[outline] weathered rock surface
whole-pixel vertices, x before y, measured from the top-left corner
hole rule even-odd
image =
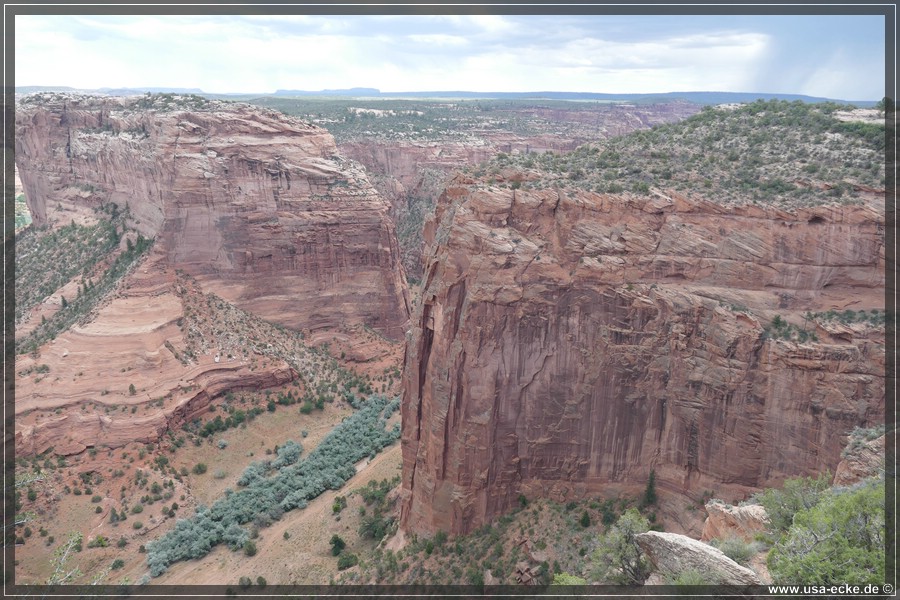
[[[711,584],[734,585],[758,585],[762,583],[757,575],[751,570],[736,563],[718,549],[697,540],[675,533],[650,531],[635,536],[636,542],[654,566],[654,570],[671,579],[686,571],[693,570],[705,575]]]
[[[867,478],[878,476],[885,469],[885,434],[877,438],[856,444],[851,443],[846,452],[842,454],[842,458],[836,468],[833,482],[834,486],[848,486]]]
[[[751,505],[737,506],[727,505],[718,499],[706,503],[705,508],[708,515],[705,521],[701,535],[701,541],[708,541],[714,539],[724,540],[733,537],[749,542],[754,540],[755,535],[765,531],[768,523],[768,517],[764,508],[760,505]]]
[[[407,294],[399,263],[399,252],[387,202],[377,194],[360,166],[339,156],[332,136],[325,130],[272,111],[248,106],[177,97],[117,98],[49,94],[25,97],[16,112],[16,160],[35,225],[65,223],[89,213],[89,208],[108,202],[130,207],[134,226],[147,237],[154,237],[171,265],[199,278],[205,289],[265,318],[293,328],[325,328],[363,323],[395,339],[402,338],[408,319]]]
[[[159,96],[130,99],[49,94],[28,98],[16,109],[16,161],[36,226],[58,226],[97,219],[93,209],[110,201],[129,209],[132,227],[156,241],[148,256],[92,314],[31,354],[16,357],[16,448],[23,453],[75,454],[89,447],[119,447],[134,441],[150,441],[202,413],[214,397],[233,390],[256,390],[280,385],[301,376],[310,384],[313,356],[295,344],[294,337],[271,323],[310,330],[313,343],[338,341],[352,348],[355,331],[365,351],[369,327],[388,337],[401,340],[408,320],[407,293],[388,204],[374,190],[360,166],[339,156],[328,132],[272,111],[199,99]],[[56,293],[16,329],[21,336],[56,310]],[[207,293],[221,297],[221,310],[211,311]],[[76,280],[56,291],[75,298]]]
[[[500,153],[517,153],[568,152],[586,142],[622,135],[659,124],[681,120],[699,112],[700,106],[686,101],[647,105],[601,105],[583,109],[512,106],[491,113],[497,116],[492,121],[472,125],[460,123],[461,130],[451,133],[432,132],[413,139],[390,137],[351,138],[338,144],[342,154],[363,164],[378,192],[391,203],[398,230],[402,229],[400,243],[403,263],[406,273],[417,280],[421,278],[423,265],[423,247],[418,225],[420,216],[410,212],[429,212],[444,188],[447,180],[454,172],[482,162]],[[523,117],[528,120],[530,132],[514,131]]]
[[[881,421],[884,411],[884,330],[846,341],[822,334],[818,342],[800,343],[771,338],[763,328],[777,315],[802,329],[804,312],[847,307],[882,308],[884,288],[883,209],[876,200],[864,206],[816,206],[792,212],[748,205],[729,209],[662,190],[646,197],[602,195],[585,191],[502,189],[459,178],[448,188],[426,233],[429,244],[420,304],[415,311],[404,376],[402,525],[413,531],[468,532],[515,505],[520,494],[561,499],[600,493],[639,493],[654,468],[660,499],[677,494],[697,499],[705,489],[729,500],[790,477],[836,467],[844,435],[856,426]]]
[[[187,344],[180,324],[185,321],[185,300],[179,293],[174,272],[163,265],[165,257],[158,254],[149,258],[116,294],[87,323],[76,325],[42,347],[39,356],[19,355],[16,361],[16,450],[25,455],[43,453],[51,448],[59,455],[77,454],[89,447],[120,447],[132,442],[150,442],[204,412],[213,398],[231,390],[260,390],[292,381],[298,375],[284,360],[270,359],[257,366],[257,356],[231,356],[212,348],[186,363],[180,360]],[[48,371],[41,374],[39,364]]]

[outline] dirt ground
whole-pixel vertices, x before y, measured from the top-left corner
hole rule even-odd
[[[297,406],[277,406],[275,412],[265,411],[245,426],[214,434],[195,446],[184,431],[176,431],[160,445],[130,444],[127,448],[69,457],[64,468],[44,469],[46,479],[21,487],[22,511],[31,515],[31,536],[24,539],[24,526],[16,531],[26,543],[16,546],[16,583],[35,584],[45,583],[54,570],[54,552],[73,532],[83,534],[83,549],[68,560],[68,569],[77,566],[82,574],[70,582],[87,583],[101,576],[101,583],[138,583],[148,572],[146,557],[139,548],[170,530],[177,519],[190,516],[198,504],[209,505],[224,494],[226,488],[235,488],[237,479],[250,462],[271,458],[265,451],[292,439],[302,445],[304,458],[352,409],[340,401],[304,416]],[[288,512],[280,521],[262,530],[256,542],[259,552],[254,558],[219,547],[202,560],[173,564],[169,571],[151,583],[168,584],[203,584],[236,583],[241,575],[264,576],[269,583],[328,583],[337,571],[328,543],[333,533],[340,533],[354,549],[359,507],[348,506],[337,520],[330,511],[335,495],[345,495],[373,479],[390,478],[400,473],[399,441],[381,452],[339,491],[327,492],[310,503],[306,509]],[[161,487],[167,499],[145,504],[140,514],[129,513],[126,522],[110,523],[110,512],[139,504],[154,482],[161,485],[172,480],[172,488]],[[255,405],[266,407],[265,393],[236,395],[232,404],[245,410]],[[170,465],[183,474],[181,482],[152,468],[156,456],[166,456]],[[88,543],[100,534],[110,542],[107,547],[88,548]],[[135,485],[138,469],[148,476],[144,489]],[[224,414],[220,398],[216,411],[205,416],[204,421]],[[162,509],[178,503],[174,516],[163,516]],[[206,472],[198,475],[192,471],[199,462],[207,466]],[[92,484],[85,484],[79,475],[93,472]],[[125,562],[123,568],[110,569],[116,558]],[[37,493],[34,501],[26,499],[29,487]],[[217,445],[221,438],[229,444],[222,450]],[[127,541],[125,547],[116,546],[121,537]],[[172,442],[185,437],[181,448]],[[144,525],[140,530],[133,529],[137,521]],[[93,484],[98,473],[103,481]],[[19,467],[20,474],[32,471]]]

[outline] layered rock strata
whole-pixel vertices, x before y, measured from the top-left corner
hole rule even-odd
[[[883,209],[874,195],[858,206],[816,206],[792,212],[752,205],[726,209],[708,201],[659,190],[645,196],[609,195],[560,189],[504,189],[460,177],[448,188],[425,235],[429,244],[420,304],[415,311],[404,376],[402,525],[412,531],[466,533],[516,505],[520,495],[565,499],[593,494],[640,493],[652,468],[662,502],[668,497],[697,499],[705,489],[730,500],[789,477],[836,467],[846,434],[855,427],[884,419],[884,330],[874,327],[839,338],[803,318],[810,310],[883,307],[884,280]],[[808,342],[787,341],[767,331],[775,317],[809,333]]]
[[[378,192],[391,203],[400,239],[403,264],[407,274],[416,280],[421,279],[423,264],[423,249],[420,233],[421,219],[430,212],[449,178],[454,172],[483,162],[501,153],[521,154],[570,151],[586,142],[618,136],[664,123],[676,122],[699,112],[700,105],[686,102],[671,102],[651,105],[594,105],[587,109],[525,107],[512,107],[497,111],[494,119],[485,118],[477,123],[459,123],[460,130],[423,133],[407,138],[405,133],[380,138],[376,136],[366,138],[352,137],[339,143],[340,153],[365,165]],[[515,132],[524,117],[531,132]]]
[[[200,415],[214,398],[229,391],[259,390],[302,378],[304,386],[317,384],[318,360],[290,329],[304,329],[311,343],[358,337],[380,334],[401,341],[408,321],[407,292],[388,204],[376,193],[361,166],[340,156],[329,132],[272,111],[194,97],[163,95],[127,99],[46,94],[24,98],[16,112],[16,161],[36,227],[57,227],[99,219],[94,209],[111,202],[130,215],[129,226],[156,241],[147,255],[92,312],[32,353],[16,357],[16,449],[22,453],[76,454],[89,447],[120,447],[134,441],[150,442]],[[31,311],[16,333],[23,335],[64,305],[63,296],[74,298],[85,276],[98,281],[111,258],[62,286]],[[120,251],[135,240],[133,233],[122,237]]]
[[[89,216],[88,208],[111,202],[130,209],[134,227],[147,237],[155,237],[169,264],[198,278],[205,288],[254,313],[288,327],[316,329],[363,323],[395,339],[402,338],[409,315],[394,226],[388,216],[388,205],[371,186],[362,167],[339,156],[332,136],[325,130],[269,110],[190,97],[163,95],[129,99],[48,94],[26,97],[16,109],[16,160],[35,225],[62,224]]]

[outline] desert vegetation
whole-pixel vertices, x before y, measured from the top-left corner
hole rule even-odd
[[[20,193],[15,195],[15,229],[16,231],[31,224],[32,219],[27,207],[25,195]]]
[[[829,487],[830,475],[826,473],[816,478],[789,479],[781,490],[771,489],[761,494],[758,499],[768,512],[774,544],[767,558],[769,570],[775,583],[794,584],[823,585],[838,581],[854,584],[883,583],[885,574],[885,477],[868,479],[848,487]]]
[[[281,518],[285,511],[306,507],[308,501],[328,489],[339,489],[355,472],[355,463],[378,452],[399,437],[399,425],[386,430],[386,421],[398,407],[399,401],[376,395],[370,397],[361,408],[332,430],[305,460],[298,461],[301,449],[297,443],[283,445],[276,460],[252,464],[244,473],[238,483],[240,490],[227,490],[225,496],[208,508],[200,506],[192,517],[178,521],[174,529],[148,545],[148,565],[153,576],[162,574],[169,565],[176,561],[202,557],[218,544],[226,544],[233,550],[243,549],[252,534],[243,526],[252,523],[255,528],[264,527]]]
[[[15,314],[17,323],[35,306],[77,275],[88,276],[97,263],[108,256],[119,244],[123,224],[121,216],[114,204],[109,206],[106,213],[92,225],[79,225],[73,222],[58,229],[42,228],[32,228],[16,235],[16,261]]]
[[[753,202],[788,208],[834,202],[851,202],[858,188],[883,189],[885,184],[884,162],[885,134],[883,125],[838,120],[834,113],[852,108],[831,103],[813,104],[772,100],[734,107],[705,107],[701,113],[682,121],[583,146],[569,153],[500,155],[470,172],[501,185],[528,188],[562,187],[606,193],[632,192],[646,195],[653,187],[700,194],[723,205]],[[529,174],[522,180],[506,180],[503,173],[512,169]]]
[[[451,538],[443,531],[429,537],[413,536],[408,545],[397,552],[379,546],[361,558],[358,570],[341,575],[338,583],[369,582],[383,584],[406,584],[413,583],[482,585],[492,581],[498,584],[517,584],[517,569],[523,562],[529,565],[528,571],[539,583],[550,584],[560,574],[586,573],[594,562],[594,555],[610,536],[615,536],[635,514],[645,530],[662,528],[653,505],[645,505],[642,498],[620,497],[592,498],[561,503],[543,499],[529,500],[523,496],[516,509],[467,535]],[[366,489],[355,491],[373,503],[364,505],[366,515],[388,514],[391,510],[389,494],[385,505],[380,499],[392,482],[371,482]],[[359,537],[371,537],[369,527],[361,526]],[[388,535],[392,529],[389,524],[385,531]],[[583,524],[587,514],[589,525]]]

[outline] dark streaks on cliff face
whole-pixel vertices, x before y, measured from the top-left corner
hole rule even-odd
[[[874,297],[883,285],[878,244],[871,240],[884,216],[871,207],[814,207],[795,214],[747,205],[727,211],[710,203],[686,198],[615,196],[578,191],[501,189],[458,177],[445,193],[429,226],[429,255],[424,300],[428,316],[413,329],[407,362],[406,403],[422,403],[420,427],[405,428],[404,469],[415,466],[415,481],[404,475],[403,525],[413,531],[464,533],[514,507],[519,493],[561,499],[643,486],[652,465],[661,490],[694,498],[704,489],[738,497],[786,478],[832,467],[840,452],[839,438],[861,420],[877,420],[883,413],[883,357],[863,342],[799,344],[764,338],[763,329],[787,294],[792,306],[809,308],[826,283],[841,281],[845,292],[858,283]],[[807,224],[813,214],[842,227]],[[827,251],[818,254],[813,245],[827,241]],[[781,231],[770,222],[794,223]],[[834,302],[835,288],[828,287],[827,302]]]
[[[36,226],[67,224],[73,213],[88,214],[87,207],[109,203],[130,207],[134,226],[143,236],[156,238],[170,265],[195,277],[226,300],[292,329],[333,329],[361,324],[372,326],[390,339],[401,340],[408,326],[408,294],[399,259],[399,250],[387,202],[377,194],[360,166],[337,155],[335,142],[328,132],[277,113],[244,105],[168,95],[136,98],[49,95],[25,98],[16,107],[16,159]]]

